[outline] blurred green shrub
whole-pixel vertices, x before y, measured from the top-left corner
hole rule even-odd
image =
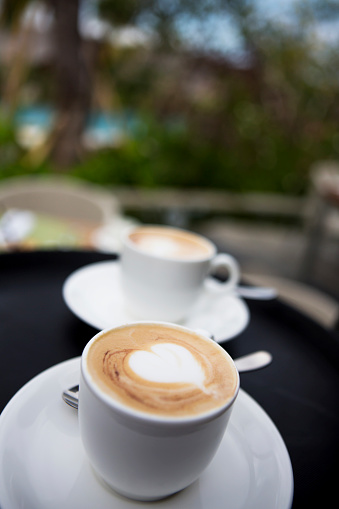
[[[223,188],[232,191],[261,191],[300,194],[307,190],[309,168],[318,159],[337,159],[339,155],[339,137],[338,122],[339,102],[337,69],[339,62],[337,49],[321,43],[311,32],[316,26],[306,11],[295,18],[295,26],[264,22],[250,10],[238,8],[237,18],[249,56],[247,66],[232,65],[226,58],[202,52],[187,51],[180,43],[160,47],[152,46],[123,48],[106,44],[98,45],[96,66],[93,80],[95,86],[93,103],[102,110],[111,112],[132,110],[139,119],[138,128],[118,146],[89,152],[81,163],[68,169],[68,173],[108,186],[121,185],[155,187],[159,186]],[[16,144],[13,128],[8,120],[0,116],[0,178],[25,173],[43,173],[57,171],[46,158],[28,157]],[[39,100],[49,100],[52,95],[46,83],[47,75],[35,71],[28,76],[38,93]],[[244,0],[239,3],[246,7],[252,3]],[[235,9],[239,2],[226,2]]]
[[[102,150],[91,155],[81,164],[71,170],[71,174],[104,185],[124,185],[148,187],[156,187],[161,186],[222,188],[238,192],[249,191],[262,191],[295,194],[304,193],[308,184],[307,176],[310,165],[316,160],[327,156],[333,149],[336,131],[329,127],[325,137],[320,142],[312,144],[312,139],[301,133],[299,137],[293,140],[289,134],[280,129],[264,115],[258,113],[259,118],[248,116],[253,114],[252,106],[245,103],[234,109],[232,120],[239,137],[223,145],[197,136],[195,132],[187,127],[174,128],[154,121],[146,123],[143,130],[117,148]],[[255,126],[249,125],[253,121],[258,122]]]
[[[0,174],[1,178],[5,178],[12,175],[16,170],[18,166],[18,161],[22,152],[17,144],[14,126],[9,116],[0,110]]]

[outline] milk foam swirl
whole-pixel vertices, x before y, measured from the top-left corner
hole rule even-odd
[[[194,334],[171,329],[167,330],[164,326],[139,324],[139,327],[127,326],[107,334],[93,344],[88,357],[88,365],[99,386],[119,402],[137,410],[148,413],[175,417],[202,413],[222,405],[234,392],[236,384],[235,370],[227,361],[219,346],[203,340]]]
[[[212,254],[213,250],[206,240],[190,232],[185,232],[172,228],[159,228],[147,227],[140,227],[130,234],[129,238],[141,251],[156,256],[168,258],[189,259],[201,259]]]
[[[137,350],[130,349],[119,351],[110,351],[106,352],[103,362],[103,370],[105,374],[114,384],[125,392],[132,399],[139,402],[144,406],[156,410],[161,410],[167,413],[176,409],[190,405],[199,400],[202,391],[195,379],[191,380],[189,374],[185,375],[183,371],[166,369],[161,377],[159,372],[149,371],[147,378],[145,376],[145,372],[146,366],[140,365],[140,360],[144,359],[146,355],[152,355],[151,351]],[[205,375],[202,369],[195,360],[192,361],[197,365],[196,371],[200,371],[198,378],[204,380]],[[163,349],[163,345],[152,346],[158,348]],[[175,388],[168,387],[168,384],[173,385],[175,384]],[[209,372],[208,365],[206,371]],[[189,355],[191,354],[186,350]]]
[[[202,367],[187,349],[179,345],[171,343],[162,343],[151,346],[149,351],[142,350],[132,353],[129,359],[129,364],[132,370],[139,376],[144,379],[152,382],[167,383],[190,383],[199,387],[203,387],[205,375]]]

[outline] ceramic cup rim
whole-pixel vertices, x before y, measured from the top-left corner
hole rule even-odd
[[[108,407],[119,414],[140,422],[167,426],[176,427],[199,424],[212,420],[221,415],[232,406],[238,395],[240,387],[240,379],[238,371],[232,358],[220,345],[206,335],[202,333],[177,324],[170,323],[165,321],[147,320],[140,320],[123,324],[116,327],[109,327],[104,329],[93,336],[86,345],[81,356],[81,372],[88,389],[101,401]],[[106,334],[110,331],[132,326],[138,326],[139,324],[160,325],[167,327],[181,330],[192,333],[208,341],[213,342],[216,347],[221,350],[233,367],[237,378],[235,390],[228,400],[222,406],[200,414],[182,417],[154,415],[138,410],[133,409],[115,400],[99,388],[91,376],[87,367],[87,359],[89,351],[92,345],[100,337]],[[79,400],[81,406],[81,392],[80,390]]]
[[[126,246],[134,252],[149,258],[169,262],[189,264],[205,262],[214,258],[217,253],[217,249],[214,243],[202,235],[182,228],[165,225],[149,224],[142,224],[144,225],[133,226],[126,231],[123,240]],[[209,252],[204,256],[197,258],[192,258],[168,257],[144,251],[138,248],[134,242],[130,239],[130,235],[142,229],[173,231],[193,238],[200,242],[209,249]]]

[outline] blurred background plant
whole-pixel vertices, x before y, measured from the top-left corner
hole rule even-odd
[[[265,191],[301,195],[307,190],[309,166],[318,159],[337,159],[339,150],[338,117],[339,103],[337,70],[338,64],[336,29],[339,20],[337,3],[330,1],[287,2],[289,9],[279,2],[271,13],[268,2],[244,0],[126,0],[119,2],[112,0],[2,0],[1,5],[1,23],[0,80],[1,90],[0,143],[0,178],[21,174],[66,172],[104,185],[161,186],[218,188],[233,191]]]

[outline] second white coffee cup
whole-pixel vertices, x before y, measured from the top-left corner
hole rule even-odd
[[[231,292],[239,281],[240,274],[238,264],[234,257],[225,253],[217,254],[216,246],[206,238],[188,231],[172,227],[147,225],[132,229],[124,236],[121,258],[121,266],[122,286],[128,311],[137,319],[148,319],[180,322],[188,313],[201,294],[205,290],[212,292]],[[228,279],[224,282],[218,282],[209,276],[219,268],[227,269]]]

